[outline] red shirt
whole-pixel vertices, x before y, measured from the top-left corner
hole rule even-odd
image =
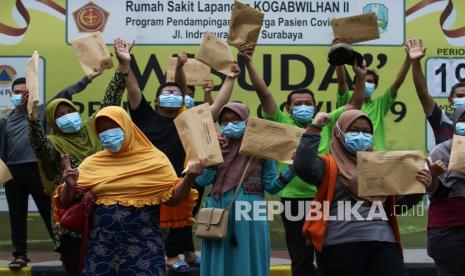
[[[452,190],[440,184],[439,184],[436,192],[431,196],[428,217],[428,228],[441,228],[452,227],[465,226],[465,198],[457,194]]]

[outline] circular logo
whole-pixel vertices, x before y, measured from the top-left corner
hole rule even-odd
[[[78,25],[83,29],[86,31],[90,32],[98,30],[103,27],[104,20],[104,15],[102,10],[97,7],[87,7],[83,9],[78,13]]]
[[[12,66],[8,65],[0,65],[0,84],[5,85],[6,85],[13,81],[16,77],[17,73],[16,71]]]

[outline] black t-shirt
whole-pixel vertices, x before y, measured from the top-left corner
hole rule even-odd
[[[143,95],[139,106],[134,110],[130,110],[130,112],[133,122],[138,126],[151,142],[156,147],[164,153],[165,153],[173,166],[178,176],[180,176],[184,168],[185,156],[186,155],[174,123],[174,119],[170,118],[166,118],[160,115],[152,108]]]
[[[427,116],[427,119],[431,126],[433,130],[435,138],[436,144],[437,145],[452,138],[454,134],[454,124],[450,114],[447,113],[442,109],[435,103],[433,110],[431,115]]]

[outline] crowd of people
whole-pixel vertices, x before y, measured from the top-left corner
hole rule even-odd
[[[186,160],[186,155],[173,119],[186,110],[195,106],[195,87],[188,86],[183,68],[188,59],[185,52],[178,54],[174,83],[161,83],[154,100],[145,98],[130,67],[132,44],[116,38],[114,47],[118,66],[104,94],[98,111],[86,119],[81,118],[78,107],[73,104],[72,95],[86,89],[92,79],[103,73],[100,69],[59,93],[45,105],[35,108],[30,115],[27,110],[28,94],[25,78],[18,78],[13,82],[11,100],[15,108],[0,120],[0,157],[8,167],[13,177],[5,186],[10,218],[14,260],[8,266],[14,271],[27,265],[27,201],[30,193],[55,244],[68,275],[165,275],[167,268],[177,272],[189,272],[197,266],[203,276],[232,275],[270,275],[270,240],[267,220],[237,220],[230,211],[226,239],[202,239],[201,256],[195,255],[192,222],[201,205],[205,187],[212,186],[204,201],[205,207],[234,209],[234,201],[248,202],[265,201],[265,193],[280,194],[286,209],[282,213],[286,244],[290,256],[292,275],[315,275],[316,265],[322,275],[407,275],[402,252],[402,246],[396,215],[420,202],[424,195],[361,197],[357,195],[357,151],[388,151],[384,121],[411,67],[414,83],[420,103],[433,130],[437,145],[431,152],[424,169],[416,171],[416,179],[425,186],[431,202],[428,215],[428,254],[434,259],[439,275],[465,275],[465,173],[447,170],[454,135],[465,136],[465,82],[452,86],[449,99],[454,112],[450,114],[440,108],[429,93],[421,65],[426,50],[419,39],[410,39],[406,45],[405,58],[396,77],[381,95],[375,97],[379,76],[363,64],[353,63],[353,92],[349,92],[345,65],[337,66],[338,90],[335,94],[338,108],[330,113],[318,112],[315,94],[305,87],[289,92],[284,108],[280,109],[272,93],[255,67],[253,60],[254,46],[244,44],[239,47],[238,57],[243,63],[260,102],[264,119],[305,129],[291,165],[238,153],[251,112],[246,103],[230,101],[236,79],[242,72],[237,64],[232,66],[215,99],[211,95],[214,82],[205,79],[204,98],[218,127],[218,138],[224,162],[216,166],[205,167],[203,160]],[[389,219],[314,221],[308,227],[306,219],[292,220],[285,213],[295,215],[303,201],[329,202],[329,214],[336,214],[339,202],[361,202],[359,213],[366,218],[373,204],[381,204]],[[60,225],[65,212],[80,202],[90,190],[95,203],[88,234],[77,233]],[[127,89],[128,112],[119,106]],[[337,37],[333,44],[341,42]]]

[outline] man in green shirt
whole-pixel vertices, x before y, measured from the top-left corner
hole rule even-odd
[[[302,235],[302,228],[305,221],[306,214],[302,213],[306,202],[312,200],[316,193],[316,187],[305,182],[296,176],[288,183],[286,187],[281,193],[281,200],[285,206],[285,210],[282,217],[286,235],[286,242],[291,260],[292,273],[294,276],[307,275],[305,276],[315,275],[313,264],[314,256],[313,246],[307,245],[305,239]],[[238,51],[244,61],[254,88],[260,100],[264,118],[273,121],[304,128],[311,123],[315,111],[316,105],[315,96],[311,90],[304,88],[293,91],[287,96],[286,112],[280,110],[271,92],[256,70],[252,60],[253,47],[244,44]],[[324,127],[321,133],[321,142],[319,152],[324,153],[329,152],[330,139],[332,129],[340,115],[346,110],[351,109],[360,109],[363,103],[366,68],[362,67],[354,66],[354,71],[360,80],[355,83],[354,95],[349,104],[334,111],[329,114],[329,121],[328,125]],[[280,171],[287,165],[281,164],[280,163]]]
[[[409,70],[411,63],[407,53],[404,61],[393,83],[385,91],[382,95],[372,100],[372,95],[377,87],[379,78],[376,72],[368,69],[365,79],[365,99],[361,109],[371,120],[374,128],[373,143],[373,150],[378,151],[386,151],[386,140],[384,120],[396,98],[398,90],[403,83]],[[349,101],[351,97],[351,94],[348,90],[347,82],[344,65],[335,67],[338,81],[338,90],[336,107],[340,107],[346,105]],[[333,42],[333,44],[341,42],[336,38]],[[355,83],[357,76],[355,76],[353,82]]]

